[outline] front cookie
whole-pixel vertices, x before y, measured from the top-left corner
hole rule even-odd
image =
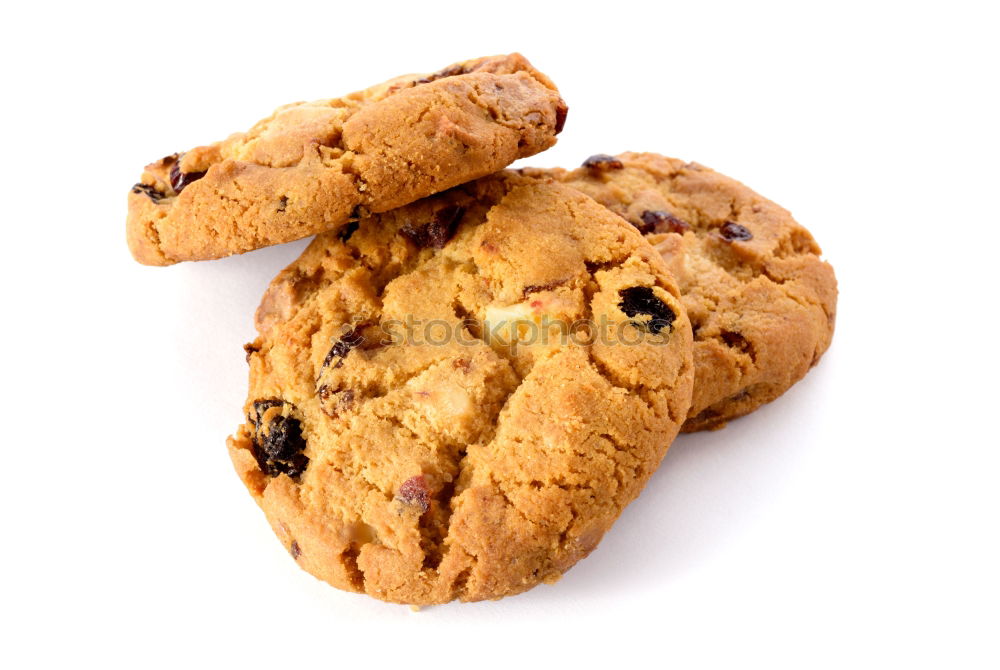
[[[518,54],[462,62],[432,75],[407,75],[341,98],[286,105],[248,131],[213,144],[166,157],[149,165],[128,196],[127,240],[135,260],[148,265],[167,265],[181,261],[219,258],[339,228],[366,211],[382,212],[496,171],[517,159],[552,147],[565,119],[566,107],[552,82]]]
[[[247,347],[251,377],[246,421],[228,443],[236,469],[298,565],[332,585],[393,602],[423,604],[501,598],[556,579],[590,551],[651,476],[687,414],[693,378],[690,327],[674,283],[661,257],[632,227],[584,195],[565,186],[503,173],[359,222],[356,228],[322,235],[271,284],[257,313],[258,338]]]
[[[837,292],[833,268],[820,258],[820,248],[809,232],[795,221],[787,211],[736,181],[699,165],[650,153],[625,153],[618,156],[594,155],[574,171],[527,169],[526,174],[554,178],[591,196],[638,228],[664,257],[680,286],[684,303],[694,329],[695,386],[691,410],[683,431],[721,428],[730,420],[746,414],[781,395],[815,365],[830,344],[834,328]]]

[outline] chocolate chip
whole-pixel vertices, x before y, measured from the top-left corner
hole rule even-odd
[[[665,328],[670,328],[677,316],[670,307],[656,296],[650,287],[632,287],[618,291],[622,299],[618,307],[629,317],[634,317],[638,315],[647,315],[651,317],[648,324],[635,323],[645,328],[655,335]]]
[[[744,226],[731,221],[727,221],[720,227],[719,232],[723,239],[730,241],[746,241],[753,238],[752,232]]]
[[[361,326],[358,326],[342,336],[338,340],[331,348],[324,360],[322,367],[325,369],[334,359],[338,359],[333,368],[341,368],[344,359],[352,349],[358,346],[364,342],[364,337],[361,331]]]
[[[624,168],[623,163],[616,157],[606,154],[597,154],[591,156],[584,161],[582,166],[590,169],[602,171],[614,169],[615,170]]]
[[[690,225],[685,221],[676,217],[667,211],[661,210],[646,210],[641,213],[642,226],[637,226],[642,234],[661,233],[675,233],[682,234],[690,230]]]
[[[556,119],[554,131],[557,134],[561,133],[564,127],[568,111],[568,106],[564,103],[560,102],[556,109]]]
[[[252,343],[246,343],[243,347],[246,354],[246,359],[249,364],[251,356],[255,353],[259,352],[259,348]]]
[[[457,206],[447,206],[437,212],[433,221],[420,226],[406,225],[400,229],[400,233],[409,239],[420,248],[431,247],[437,249],[443,248],[452,237],[465,212],[464,208]]]
[[[301,549],[297,541],[292,540],[290,547],[289,552],[293,559],[297,560],[301,554]]]
[[[181,172],[180,167],[181,160],[184,154],[178,154],[169,171],[170,182],[173,189],[178,194],[189,184],[205,176],[206,171],[194,172]]]
[[[422,513],[426,512],[429,507],[430,497],[430,493],[423,475],[408,478],[400,487],[397,498],[407,505],[416,505]]]
[[[283,195],[280,199],[277,209],[278,212],[285,212],[288,201],[288,197]]]
[[[139,194],[143,194],[150,198],[155,203],[157,203],[166,196],[161,192],[157,190],[154,186],[142,183],[135,183],[131,189],[133,193]]]
[[[266,475],[274,477],[280,474],[286,474],[294,478],[302,474],[310,461],[303,453],[306,443],[302,435],[300,422],[295,418],[276,413],[268,420],[264,422],[264,414],[273,407],[293,406],[278,399],[268,399],[253,402],[255,416],[251,418],[255,428],[252,440],[252,452],[260,468]]]

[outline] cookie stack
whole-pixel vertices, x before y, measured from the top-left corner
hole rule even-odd
[[[236,471],[299,566],[337,588],[413,605],[501,598],[554,580],[594,549],[627,504],[639,494],[679,431],[713,430],[779,396],[815,365],[831,341],[837,284],[814,239],[786,211],[737,182],[699,165],[648,153],[590,156],[579,169],[503,169],[512,162],[552,147],[568,110],[551,80],[515,54],[458,63],[431,75],[401,77],[341,98],[286,105],[245,133],[151,163],[129,195],[128,242],[135,259],[150,266],[216,258],[316,235],[303,254],[271,282],[256,313],[257,338],[245,347],[251,374],[244,421],[227,443]]]

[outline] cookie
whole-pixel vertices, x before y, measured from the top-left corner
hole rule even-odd
[[[661,253],[680,285],[683,301],[694,330],[695,385],[690,415],[683,427],[684,431],[715,429],[779,397],[817,363],[830,344],[834,328],[837,290],[833,268],[821,259],[818,243],[787,211],[738,182],[700,165],[649,153],[626,153],[616,156],[597,154],[574,171],[530,169],[525,174],[554,178],[585,193],[636,226]]]
[[[245,422],[227,442],[235,469],[300,567],[336,587],[389,601],[419,605],[500,598],[552,581],[592,551],[626,505],[635,498],[660,461],[687,414],[693,380],[690,325],[664,261],[634,228],[579,192],[558,184],[502,172],[384,214],[367,216],[343,233],[323,233],[270,285],[255,316],[259,337],[246,347],[251,372]]]
[[[128,196],[127,241],[135,259],[147,265],[167,265],[180,261],[218,258],[337,229],[364,213],[385,211],[496,171],[519,158],[529,156],[552,146],[564,123],[567,109],[552,82],[518,54],[460,62],[432,75],[400,77],[345,97],[284,106],[246,132],[234,134],[225,140],[166,157],[149,165]]]

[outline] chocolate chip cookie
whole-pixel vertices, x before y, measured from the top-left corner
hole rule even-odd
[[[269,287],[255,316],[259,336],[246,347],[251,374],[245,421],[227,443],[236,469],[296,563],[336,587],[389,601],[416,605],[501,598],[554,580],[591,551],[656,468],[687,415],[693,379],[690,324],[665,261],[633,227],[581,193],[564,185],[508,173],[499,173],[389,212],[367,216],[342,231],[322,233]]]
[[[501,169],[513,161],[553,146],[568,111],[553,83],[518,54],[461,62],[434,74],[404,76],[344,97],[284,106],[246,132],[235,134],[223,141],[174,154],[148,165],[128,196],[127,241],[135,260],[148,265],[167,265],[180,261],[218,258],[337,229],[367,212],[382,212]]]
[[[834,329],[837,289],[833,268],[820,258],[820,248],[809,232],[785,210],[738,182],[705,167],[652,153],[626,153],[616,156],[600,154],[588,158],[578,170],[527,169],[524,174],[554,178],[591,196],[640,230],[663,256],[680,285],[683,301],[694,330],[695,385],[690,416],[684,424],[683,431],[722,428],[729,420],[746,414],[781,395],[815,365],[829,346]]]

